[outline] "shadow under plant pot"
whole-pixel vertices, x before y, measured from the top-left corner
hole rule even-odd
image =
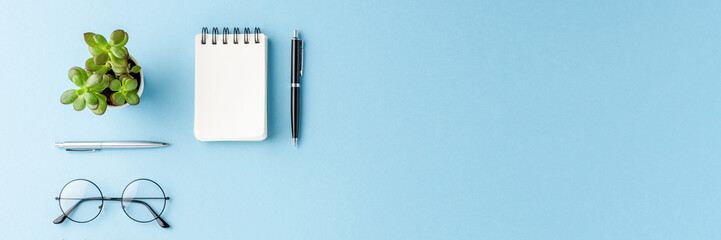
[[[144,78],[143,71],[142,69],[137,73],[129,73],[132,77],[138,80],[137,94],[139,98],[141,97],[144,89]],[[127,102],[121,105],[115,105],[111,100],[111,95],[114,92],[109,88],[107,88],[101,93],[107,97],[107,102],[108,108],[118,109],[125,107],[129,104]],[[133,66],[139,66],[136,60],[131,54],[128,59],[128,65],[129,63],[128,70]]]

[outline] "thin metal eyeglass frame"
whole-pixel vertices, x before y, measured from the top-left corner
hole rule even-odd
[[[147,180],[157,185],[163,194],[164,197],[150,197],[134,198],[128,201],[127,199],[110,197],[108,198],[103,197],[102,192],[93,182],[86,179],[75,179],[67,183],[63,188],[60,193],[62,195],[63,190],[71,183],[75,181],[87,181],[97,188],[101,196],[102,197],[78,198],[67,198],[55,197],[59,204],[61,209],[62,215],[57,218],[52,222],[55,224],[59,224],[65,221],[65,219],[69,219],[74,222],[79,223],[86,223],[92,221],[101,213],[104,206],[104,201],[120,201],[123,208],[123,210],[128,217],[137,222],[146,223],[155,220],[163,228],[170,228],[169,224],[163,220],[160,216],[164,211],[165,203],[164,204],[160,214],[158,214],[153,210],[151,206],[144,201],[136,200],[137,199],[162,199],[166,201],[170,199],[170,197],[165,197],[165,194],[161,187],[155,182],[149,179],[141,178],[132,181],[127,185],[123,191],[123,195],[127,188],[133,183],[140,180]],[[87,221],[76,221],[68,216],[76,209],[78,205],[87,201],[101,201],[100,210],[93,218]],[[139,203],[147,207],[150,212],[154,217],[154,219],[147,221],[140,221],[130,216],[125,210],[125,206],[122,205],[122,202],[132,202]],[[80,200],[69,208],[66,214],[60,203],[60,200]]]

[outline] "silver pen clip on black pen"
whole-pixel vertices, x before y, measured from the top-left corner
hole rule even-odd
[[[299,129],[299,109],[300,105],[299,102],[300,98],[299,94],[300,84],[300,77],[302,76],[303,66],[303,42],[298,36],[298,31],[294,29],[294,36],[291,41],[292,56],[291,61],[291,113],[292,131],[292,135],[294,147],[297,146],[298,135]]]

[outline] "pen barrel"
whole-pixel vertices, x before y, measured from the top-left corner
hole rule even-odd
[[[105,149],[120,148],[149,148],[160,147],[164,146],[164,144],[160,142],[101,142],[101,147]]]
[[[62,143],[56,143],[55,146],[60,148],[67,149],[98,149],[102,148],[102,146],[101,142],[64,142]]]
[[[301,75],[302,67],[302,40],[295,38],[291,41],[291,47],[292,51],[291,58],[291,83],[299,83]]]
[[[302,50],[303,52],[302,40],[294,37],[291,42],[291,47],[292,51],[291,58],[291,111],[292,133],[292,138],[298,138],[299,125],[299,121],[300,103],[299,105],[300,97],[300,78],[302,74],[302,63],[303,59]]]
[[[299,122],[299,106],[300,108],[299,101],[300,98],[299,93],[299,87],[291,87],[291,111],[292,133],[292,138],[298,138]]]

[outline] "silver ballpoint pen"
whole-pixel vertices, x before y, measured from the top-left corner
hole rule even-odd
[[[70,142],[56,142],[54,145],[55,147],[64,149],[67,151],[98,151],[102,149],[115,149],[138,148],[146,148],[165,147],[171,144],[161,142],[139,141],[72,141]]]

